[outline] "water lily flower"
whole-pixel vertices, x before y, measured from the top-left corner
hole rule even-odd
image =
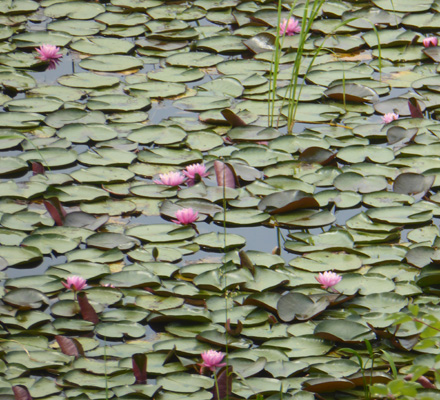
[[[114,288],[116,287],[112,284],[108,283],[106,284],[102,284],[101,286],[103,287],[107,287]]]
[[[323,272],[325,273],[319,273],[318,277],[314,278],[321,284],[323,289],[326,289],[330,288],[340,282],[342,278],[343,277],[334,272],[328,271]]]
[[[384,124],[387,124],[393,121],[398,119],[399,118],[399,114],[393,112],[391,113],[386,113],[383,117],[382,115],[382,120]]]
[[[206,170],[206,166],[204,164],[196,163],[197,164],[193,164],[186,167],[186,170],[183,171],[183,173],[187,178],[192,179],[196,179],[197,175],[198,175],[202,178],[209,176],[209,174]]]
[[[41,55],[36,57],[43,61],[48,61],[49,63],[48,69],[55,69],[57,64],[61,61],[59,60],[62,56],[62,54],[58,53],[60,50],[60,48],[54,45],[48,44],[44,44],[40,46],[41,47],[34,49]]]
[[[280,34],[281,36],[285,34],[288,36],[291,36],[301,31],[301,28],[299,24],[299,21],[292,17],[288,19],[290,20],[283,19],[283,20],[280,24]]]
[[[196,163],[197,164],[193,164],[186,167],[186,170],[182,171],[184,175],[188,178],[187,182],[188,186],[192,186],[194,185],[196,181],[198,181],[202,178],[209,176],[209,174],[206,169],[206,167],[204,164]]]
[[[434,47],[438,45],[438,38],[436,37],[428,37],[424,39],[423,40],[423,46],[427,48],[428,47],[432,46]]]
[[[66,289],[70,289],[74,291],[75,292],[82,290],[87,284],[86,279],[83,278],[79,276],[70,276],[65,280],[68,282],[61,282]]]
[[[177,186],[181,184],[185,181],[185,176],[183,176],[181,172],[168,172],[170,173],[163,174],[159,174],[159,180],[154,180],[154,183],[164,185],[173,186]]]
[[[186,225],[191,224],[197,220],[198,216],[198,212],[193,210],[192,208],[185,208],[177,211],[176,210],[175,217],[177,218],[176,220],[172,220],[172,222],[179,224]]]
[[[209,350],[202,353],[201,354],[202,360],[203,358],[203,362],[200,366],[208,368],[212,371],[215,371],[216,368],[219,368],[224,366],[227,364],[220,362],[224,359],[225,354],[219,351],[211,350]]]

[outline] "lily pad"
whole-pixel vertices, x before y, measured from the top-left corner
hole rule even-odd
[[[80,62],[80,67],[88,70],[92,70],[104,72],[114,72],[130,70],[142,68],[143,64],[141,60],[134,57],[122,55],[99,55],[89,57]]]
[[[100,4],[92,4],[87,2],[79,1],[73,1],[66,3],[56,3],[49,6],[45,8],[44,12],[47,17],[52,18],[58,18],[67,17],[73,19],[86,20],[91,19],[104,12],[105,8]]]

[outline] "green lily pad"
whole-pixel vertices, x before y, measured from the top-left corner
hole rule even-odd
[[[396,46],[404,46],[409,44],[415,40],[418,35],[414,32],[402,28],[400,29],[385,29],[378,31],[379,43],[381,47]],[[362,35],[362,38],[367,44],[370,48],[378,47],[378,39],[375,31],[370,31]]]
[[[383,207],[407,205],[410,205],[414,203],[414,198],[408,195],[391,192],[383,191],[379,191],[381,192],[376,192],[365,194],[362,199],[363,202],[368,205],[374,207]]]
[[[323,211],[307,209],[301,209],[303,210],[298,210],[288,213],[275,215],[274,219],[279,226],[292,227],[304,227],[306,228],[319,227],[331,224],[336,220],[335,216],[330,212],[326,210]]]
[[[35,11],[39,8],[39,4],[37,2],[29,0],[24,0],[26,1],[20,1],[16,3],[8,2],[6,2],[0,5],[0,13],[3,14],[7,14],[11,13],[12,15],[18,13],[18,14],[27,13]]]
[[[375,221],[388,223],[395,224],[415,224],[429,221],[432,217],[432,211],[423,211],[416,208],[405,206],[401,206],[399,207],[385,207],[373,209],[368,210],[366,214],[370,218]]]
[[[188,53],[175,54],[167,57],[166,62],[172,66],[187,67],[191,67],[204,68],[213,66],[223,61],[223,57],[209,53],[205,52],[192,52]],[[181,23],[183,21],[172,21],[177,23]]]
[[[130,70],[141,68],[144,65],[140,59],[134,57],[123,55],[99,55],[97,56],[92,56],[85,59],[80,62],[80,67],[89,70],[104,72],[114,72]]]
[[[154,143],[158,145],[166,145],[179,143],[183,141],[186,137],[186,133],[183,129],[178,126],[172,126],[151,125],[133,131],[132,133],[127,136],[128,139],[141,144],[145,144]]]
[[[140,324],[135,322],[123,321],[113,321],[108,323],[102,322],[98,324],[95,331],[97,335],[107,338],[116,339],[121,339],[125,337],[132,338],[139,338],[145,335],[145,328]]]
[[[204,73],[198,69],[194,68],[172,67],[166,67],[168,68],[159,69],[154,71],[150,71],[147,75],[150,79],[158,81],[177,83],[182,82],[190,82],[202,79],[204,77]]]
[[[215,251],[225,251],[230,249],[243,247],[246,243],[245,238],[239,235],[228,233],[225,235],[213,232],[210,233],[202,234],[195,238],[194,242],[201,246],[202,248]]]
[[[86,124],[88,123],[105,124],[106,120],[105,115],[101,112],[97,111],[88,113],[85,111],[77,109],[66,109],[64,110],[59,110],[51,114],[45,119],[45,123],[50,126],[57,129],[62,127],[65,125],[73,123],[81,123]]]
[[[70,186],[65,186],[55,187],[51,189],[47,196],[48,198],[53,197],[57,197],[61,202],[66,203],[72,203],[86,201],[100,200],[109,197],[109,193],[102,189],[96,187],[84,185],[79,185],[77,186],[74,185]]]
[[[140,151],[138,154],[138,159],[142,162],[155,164],[176,165],[198,163],[202,162],[203,158],[200,152],[192,150],[177,149],[161,148]]]
[[[144,308],[150,311],[158,311],[175,308],[182,306],[184,302],[183,299],[178,298],[174,297],[163,297],[152,295],[145,295],[141,296],[136,296],[136,304],[140,307]]]
[[[52,18],[58,18],[67,17],[73,19],[85,20],[92,19],[106,10],[101,4],[95,4],[82,1],[72,1],[67,3],[56,3],[49,6],[45,8],[44,12],[47,17]]]
[[[96,110],[109,112],[132,111],[143,110],[150,106],[150,102],[149,99],[124,95],[105,95],[94,97],[87,102],[87,107],[91,110]]]
[[[74,171],[71,175],[75,180],[81,183],[111,183],[126,182],[134,177],[134,173],[131,172],[123,168],[111,167],[101,167],[98,166],[94,167],[90,167],[86,169],[81,169]]]
[[[100,232],[90,236],[86,239],[86,243],[90,246],[95,247],[106,250],[117,248],[121,250],[129,249],[141,243],[137,239],[122,234],[111,232]]]
[[[48,216],[38,214],[38,213],[26,211],[22,211],[12,214],[6,213],[2,215],[1,220],[2,225],[7,228],[20,230],[27,231],[31,231],[38,226],[50,226],[54,225],[54,221]]]
[[[229,210],[225,213],[223,212],[216,213],[213,218],[215,222],[222,225],[225,221],[227,225],[251,226],[256,225],[263,223],[269,219],[270,215],[257,210],[252,210]]]
[[[2,127],[9,128],[33,128],[38,127],[43,120],[44,120],[44,116],[40,114],[36,113],[28,113],[12,112],[5,113],[0,113],[0,123]],[[1,73],[0,76],[1,79]]]
[[[121,54],[127,54],[134,48],[133,44],[121,39],[103,38],[93,38],[89,39],[81,39],[74,42],[69,45],[74,50],[84,53],[94,55]]]
[[[0,79],[4,87],[19,91],[23,91],[29,89],[35,88],[37,85],[36,81],[33,77],[29,75],[24,72],[16,71],[11,71],[7,70],[5,71],[0,71]]]
[[[150,80],[150,81],[132,84],[125,87],[124,90],[129,93],[135,96],[139,95],[148,97],[153,98],[162,98],[178,96],[186,92],[186,86],[181,83],[163,82]]]
[[[231,104],[230,100],[226,98],[215,96],[202,95],[198,96],[188,97],[174,101],[174,106],[181,109],[189,111],[201,111],[215,109],[219,109],[228,108]]]
[[[18,34],[13,37],[14,42],[17,47],[30,48],[36,48],[43,44],[48,44],[56,46],[63,47],[67,45],[71,40],[70,36],[61,32],[51,32],[39,31],[37,32],[29,32]]]
[[[70,150],[61,148],[57,148],[44,148],[37,151],[37,150],[26,151],[20,155],[20,158],[26,161],[37,161],[48,167],[59,167],[66,166],[75,162],[77,158],[77,154],[75,150]]]
[[[74,124],[69,124],[63,127],[57,132],[57,136],[61,138],[65,138],[70,141],[74,143],[86,143],[90,140],[98,142],[109,140],[116,138],[118,135],[117,131],[105,125],[95,124],[76,124],[72,123]]]
[[[29,236],[20,243],[25,246],[30,246],[34,247],[38,249],[44,254],[50,254],[53,250],[60,254],[65,253],[74,249],[78,246],[80,242],[80,238],[67,238],[64,236],[52,234],[42,235],[34,234]]]
[[[77,88],[100,88],[113,86],[120,82],[117,77],[109,76],[98,75],[93,73],[85,72],[81,73],[77,73],[70,75],[65,75],[58,78],[58,82],[62,85]]]
[[[59,109],[63,105],[62,101],[56,99],[40,98],[32,97],[34,98],[29,98],[9,101],[3,104],[9,111],[20,112],[26,112],[47,113],[55,111]]]
[[[57,21],[53,21],[47,25],[47,29],[52,31],[63,32],[73,36],[94,35],[105,29],[105,25],[98,22],[94,20],[61,20]]]
[[[302,269],[306,271],[315,272],[322,272],[330,270],[343,271],[347,271],[358,270],[362,265],[362,260],[357,255],[340,252],[317,251],[312,253],[306,254],[301,257],[294,258],[289,264],[296,268]]]
[[[296,358],[325,355],[331,348],[333,346],[327,341],[308,335],[304,335],[306,336],[284,338],[282,339],[273,339],[265,342],[262,348],[275,348],[283,350],[289,358]]]
[[[343,230],[334,229],[315,236],[305,233],[301,233],[290,235],[292,238],[297,240],[291,241],[289,240],[285,242],[285,248],[293,252],[322,251],[337,251],[349,249],[353,248],[353,240],[350,234]],[[323,256],[329,256],[325,253],[320,255]]]
[[[128,288],[157,286],[160,282],[158,277],[146,271],[133,270],[131,271],[123,271],[111,274],[100,281],[102,285],[113,285],[117,287]]]
[[[24,171],[28,169],[28,165],[25,161],[18,158],[12,157],[1,157],[0,160],[0,175],[4,175],[17,172]]]
[[[131,385],[135,382],[135,378],[131,372],[129,374],[128,372],[108,377],[108,382],[103,383],[101,377],[97,375],[80,370],[72,370],[63,375],[63,383],[66,385],[72,385],[75,387],[85,387],[94,389],[98,389],[111,388],[116,386],[127,385]]]
[[[62,366],[66,363],[70,361],[70,357],[62,353],[46,349],[38,351],[32,351],[31,353],[23,351],[13,351],[9,352],[5,357],[8,363],[16,363],[25,366],[30,369],[37,370],[45,367],[58,368]]]
[[[189,226],[181,226],[174,224],[151,224],[149,225],[145,225],[135,226],[127,229],[125,233],[128,235],[135,237],[147,242],[170,242],[183,240],[188,239],[194,237],[195,233],[194,229]]]
[[[223,54],[229,54],[240,53],[247,50],[247,47],[242,43],[242,39],[240,37],[228,35],[220,36],[214,36],[198,40],[197,43],[197,48],[205,50],[212,51]]]
[[[300,293],[291,292],[281,296],[277,304],[277,309],[279,317],[285,322],[289,322],[295,319],[302,321],[310,319],[325,310],[330,303],[330,298],[326,296],[314,299]]]
[[[79,155],[78,160],[84,164],[90,165],[107,166],[109,171],[111,170],[114,175],[113,179],[110,177],[103,171],[99,171],[98,167],[94,168],[89,168],[87,171],[92,169],[100,172],[92,172],[91,175],[102,172],[104,182],[106,176],[111,181],[116,181],[122,178],[125,182],[129,180],[133,177],[133,172],[125,170],[122,171],[117,168],[112,168],[108,166],[123,166],[131,164],[136,157],[130,152],[112,148],[103,147],[92,151],[85,152]]]
[[[386,189],[387,185],[386,179],[382,176],[375,176],[373,175],[365,177],[359,174],[352,172],[346,172],[348,173],[343,173],[336,177],[334,181],[334,187],[342,191],[353,191],[361,193],[368,193],[380,191]]]
[[[398,312],[407,305],[408,300],[404,296],[393,293],[381,293],[377,294],[371,294],[366,296],[358,297],[350,302],[353,304],[363,307],[367,308],[373,311],[388,312],[386,313]]]
[[[396,0],[392,2],[391,0],[374,0],[373,3],[378,7],[385,10],[394,12],[398,11],[399,12],[421,12],[426,11],[430,9],[432,5],[432,0],[422,0],[419,4],[415,5],[415,4],[408,0]]]
[[[44,304],[48,304],[49,302],[48,298],[41,292],[39,290],[27,288],[19,288],[17,289],[13,289],[3,296],[2,300],[6,303],[23,310],[34,309],[38,309]]]

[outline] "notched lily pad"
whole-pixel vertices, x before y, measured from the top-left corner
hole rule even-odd
[[[303,294],[294,292],[290,292],[280,298],[277,304],[277,309],[279,317],[285,322],[289,322],[296,318],[296,319],[301,321],[310,319],[319,314],[327,308],[331,301],[331,295],[327,296],[326,295],[316,298],[312,298]]]
[[[6,303],[23,310],[36,309],[40,308],[44,304],[49,304],[49,299],[41,292],[39,290],[27,288],[19,288],[17,289],[13,289],[3,296],[2,300]]]
[[[377,337],[375,335],[368,326],[353,321],[345,320],[326,320],[321,322],[315,327],[314,334],[318,337],[329,340],[347,343],[360,343],[366,340],[373,340]]]
[[[369,102],[373,103],[378,100],[378,94],[372,89],[368,87],[358,84],[354,83],[350,83],[345,85],[338,85],[332,86],[324,92],[325,95],[333,99],[343,101],[361,103],[365,102]]]
[[[393,191],[397,193],[408,194],[419,194],[422,198],[432,186],[435,180],[435,176],[425,176],[421,174],[411,173],[401,173],[395,180],[393,186]]]

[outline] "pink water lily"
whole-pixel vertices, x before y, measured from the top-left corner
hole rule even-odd
[[[187,183],[188,186],[192,186],[203,178],[209,176],[209,174],[206,169],[206,167],[204,164],[196,163],[197,164],[193,164],[186,167],[186,170],[182,171],[184,175],[188,178]]]
[[[209,174],[206,169],[206,167],[204,164],[196,163],[197,164],[193,164],[186,167],[186,170],[183,171],[183,173],[187,178],[192,179],[196,179],[197,175],[198,175],[202,178],[209,176]]]
[[[172,222],[179,224],[186,225],[194,223],[197,219],[198,217],[198,212],[193,210],[192,208],[185,208],[177,211],[176,210],[175,217],[177,218],[176,220],[172,220]]]
[[[87,286],[87,284],[86,279],[83,278],[79,276],[70,276],[65,280],[68,282],[61,282],[66,289],[70,289],[74,291],[74,292],[82,290],[83,288]]]
[[[387,124],[393,121],[398,119],[399,118],[399,114],[393,112],[391,113],[387,113],[383,116],[381,117],[384,124]]]
[[[292,17],[288,19],[290,20],[283,19],[283,20],[280,24],[280,35],[283,36],[284,34],[288,36],[291,36],[301,31],[301,28],[299,24],[299,21]]]
[[[48,44],[44,44],[40,46],[41,47],[34,49],[41,55],[36,57],[45,62],[48,61],[49,63],[48,69],[55,69],[57,64],[61,61],[59,60],[62,56],[62,54],[57,52],[61,51],[60,50],[60,48],[54,45]]]
[[[423,46],[427,48],[432,46],[434,47],[438,45],[438,38],[436,37],[428,37],[424,39],[423,40]]]
[[[108,283],[106,284],[101,284],[102,287],[107,287],[114,288],[116,287],[112,284]]]
[[[224,366],[227,364],[220,362],[224,359],[225,354],[219,351],[211,350],[209,350],[202,353],[201,354],[202,360],[203,358],[203,362],[200,366],[208,368],[212,371],[215,371],[216,368],[219,368]]]
[[[323,272],[325,273],[319,273],[317,278],[316,276],[315,279],[321,284],[323,289],[327,289],[332,287],[341,281],[342,278],[343,277],[334,272],[328,271]]]
[[[159,180],[154,180],[154,183],[164,185],[173,186],[177,186],[181,184],[185,181],[185,176],[183,176],[181,172],[168,172],[170,173],[163,174],[159,174]]]

